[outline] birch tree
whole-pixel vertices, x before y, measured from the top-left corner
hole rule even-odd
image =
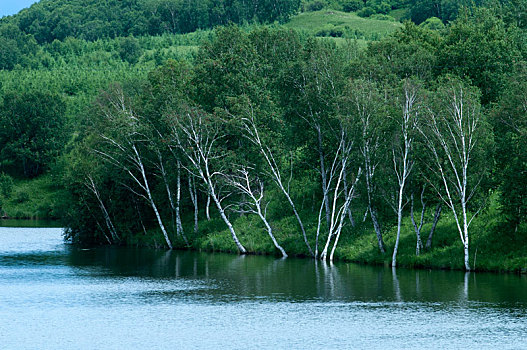
[[[316,256],[312,249],[308,240],[305,227],[301,218],[298,212],[297,207],[291,196],[289,188],[284,182],[281,170],[279,165],[275,158],[274,154],[270,147],[265,143],[261,136],[260,129],[257,123],[257,118],[251,105],[252,104],[248,104],[249,108],[244,117],[241,118],[243,134],[257,149],[263,158],[267,167],[269,174],[286,198],[293,211],[295,217],[299,225],[304,241],[309,253],[312,257],[316,257]]]
[[[441,182],[441,187],[435,186],[436,191],[453,215],[463,247],[465,269],[470,272],[469,257],[469,245],[470,239],[469,228],[473,220],[481,209],[482,205],[471,214],[469,205],[477,193],[481,182],[486,172],[486,162],[482,154],[483,147],[490,146],[486,143],[486,123],[479,101],[479,95],[476,90],[460,81],[451,79],[442,85],[436,93],[436,103],[428,109],[426,122],[421,123],[419,129],[433,157],[434,163],[434,172]],[[436,182],[430,181],[431,186]]]
[[[99,105],[107,126],[99,135],[104,146],[94,149],[95,153],[108,162],[125,173],[139,189],[139,191],[127,185],[125,185],[131,192],[144,199],[153,210],[160,229],[169,248],[173,248],[171,240],[163,222],[151,189],[149,178],[150,174],[147,171],[143,154],[140,146],[144,145],[148,139],[142,131],[143,126],[139,118],[131,107],[129,102],[123,90],[118,85],[111,92],[104,95],[104,100],[100,101]]]
[[[403,92],[401,117],[397,122],[399,129],[396,137],[400,140],[392,149],[392,154],[393,168],[397,181],[396,204],[393,208],[397,215],[397,235],[392,257],[392,267],[396,267],[396,260],[400,239],[403,209],[406,204],[404,197],[408,179],[412,171],[414,163],[412,157],[414,134],[418,120],[419,109],[417,105],[418,92],[419,88],[417,84],[409,80],[405,80],[403,84]],[[420,237],[418,233],[418,246],[420,243]]]
[[[347,172],[351,166],[351,151],[353,143],[346,137],[346,133],[342,130],[340,145],[335,154],[331,168],[329,172],[328,184],[328,190],[332,189],[332,196],[324,196],[322,200],[321,210],[326,198],[332,198],[332,202],[330,206],[330,224],[328,228],[328,235],[323,249],[320,256],[321,260],[326,260],[329,256],[329,260],[333,260],[334,253],[340,237],[346,216],[349,215],[348,211],[355,192],[356,185],[363,170],[359,167],[354,181],[349,189],[344,188],[344,180]],[[317,229],[317,247],[316,252],[318,249],[318,238],[320,230],[320,214]],[[328,249],[333,239],[333,247],[328,257]]]
[[[86,178],[84,183],[86,187],[96,198],[100,209],[103,215],[104,221],[109,232],[113,240],[107,239],[110,244],[121,241],[121,239],[113,223],[113,221],[108,211],[97,186],[91,174],[87,174]]]
[[[188,164],[186,167],[191,176],[195,176],[202,180],[222,219],[229,229],[232,238],[238,249],[242,255],[248,252],[239,240],[232,224],[226,214],[223,200],[231,194],[222,194],[220,185],[223,169],[220,160],[226,156],[222,153],[221,142],[225,135],[221,133],[220,123],[213,118],[215,117],[195,108],[188,108],[181,113],[182,114],[170,116],[169,121],[171,128],[170,137],[174,145],[186,160]]]
[[[233,186],[242,194],[249,197],[250,201],[244,201],[240,203],[240,211],[257,214],[265,226],[268,234],[274,245],[280,252],[283,258],[289,257],[283,247],[279,244],[272,231],[271,226],[266,217],[266,206],[262,207],[264,196],[264,182],[260,179],[251,177],[249,173],[249,169],[243,167],[231,175],[226,175],[229,182]]]
[[[151,142],[151,145],[155,152],[157,157],[157,161],[155,165],[162,178],[167,194],[171,210],[172,217],[172,221],[173,229],[175,228],[176,235],[184,240],[185,244],[189,243],[187,238],[184,232],[182,224],[180,211],[181,203],[181,165],[180,160],[176,161],[176,200],[174,201],[173,194],[171,188],[169,179],[169,175],[166,169],[164,162],[164,158],[161,151],[154,142]],[[174,223],[174,218],[175,220],[175,226]]]
[[[359,142],[360,152],[362,158],[367,200],[367,210],[365,216],[369,213],[372,221],[378,244],[379,250],[384,254],[386,250],[383,238],[382,231],[375,202],[376,190],[376,180],[375,175],[379,162],[379,154],[381,146],[383,131],[379,124],[379,114],[382,107],[382,100],[375,84],[363,80],[359,80],[352,83],[349,99],[350,111],[357,118],[358,124],[357,132],[361,135]]]
[[[299,127],[299,138],[306,137],[303,141],[313,148],[317,156],[317,170],[320,176],[321,187],[324,198],[324,209],[327,228],[331,226],[331,202],[329,184],[329,178],[331,156],[339,144],[339,129],[333,125],[335,115],[339,109],[340,89],[343,85],[343,68],[338,49],[326,43],[312,40],[306,43],[302,55],[298,60],[289,66],[284,75],[284,91],[288,114],[292,124],[300,124],[293,127]]]

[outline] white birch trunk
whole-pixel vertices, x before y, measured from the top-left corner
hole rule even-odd
[[[138,164],[140,166],[141,174],[144,183],[144,187],[151,206],[154,212],[160,228],[163,234],[165,241],[170,249],[173,249],[173,247],[167,231],[163,223],[159,212],[156,205],[153,197],[151,193],[145,170],[142,161],[135,145],[132,145],[133,149],[137,158]]]
[[[182,237],[185,242],[186,246],[187,245],[189,244],[185,234],[184,231],[182,223],[180,211],[181,201],[181,164],[178,160],[177,163],[177,173],[176,196],[176,206],[175,210],[176,218],[176,231],[178,235]]]
[[[279,168],[275,161],[271,150],[264,145],[260,137],[254,118],[251,114],[250,118],[244,118],[244,128],[247,138],[258,147],[259,150],[269,167],[273,179],[281,191],[285,196],[293,211],[296,219],[300,227],[304,241],[310,255],[315,258],[315,256],[307,238],[307,234],[302,221],[288,190],[284,186]]]
[[[207,195],[206,210],[206,217],[209,222],[211,220],[210,215],[210,194]]]
[[[413,139],[411,134],[417,122],[417,114],[413,107],[417,97],[417,88],[408,81],[405,81],[404,86],[404,97],[405,99],[402,112],[401,127],[401,134],[403,141],[400,162],[398,161],[395,150],[393,153],[393,159],[394,169],[398,182],[399,187],[397,197],[397,233],[396,240],[392,257],[392,267],[396,267],[397,263],[397,256],[400,240],[402,220],[403,202],[404,191],[407,179],[411,172],[412,168],[412,162],[410,158],[413,144]]]
[[[329,231],[330,223],[330,217],[329,196],[329,192],[327,176],[325,165],[325,160],[322,141],[322,135],[320,125],[317,124],[315,128],[317,132],[318,147],[320,166],[320,170],[322,186],[323,195],[325,200],[324,203],[325,203],[326,221],[328,229]]]
[[[424,194],[425,188],[424,186],[421,195],[421,203],[422,207],[421,211],[420,222],[418,226],[416,222],[414,215],[414,196],[412,192],[411,197],[411,207],[410,212],[411,220],[415,230],[416,234],[416,256],[419,256],[421,251],[423,247],[421,236],[421,230],[423,226],[426,208],[426,203],[424,200]]]
[[[258,190],[254,190],[251,184],[253,182],[250,178],[248,170],[243,168],[238,170],[239,176],[236,175],[226,176],[230,184],[234,186],[242,195],[247,196],[251,199],[251,202],[241,202],[242,206],[247,206],[251,209],[247,211],[240,211],[243,212],[250,212],[258,215],[264,224],[268,234],[274,245],[281,253],[283,258],[287,258],[288,256],[283,248],[278,243],[272,231],[272,229],[261,206],[262,201],[264,197],[264,182],[258,179],[254,179],[259,183]]]
[[[94,194],[98,200],[99,206],[103,214],[105,221],[107,227],[110,233],[113,242],[121,240],[117,233],[110,216],[100,196],[100,194],[94,181],[92,177],[88,174],[87,179],[90,181],[86,185]],[[107,237],[110,244],[112,243]]]
[[[464,266],[466,271],[470,271],[469,258],[469,227],[474,217],[478,214],[479,210],[469,219],[467,205],[479,185],[479,182],[474,185],[469,194],[469,187],[468,182],[472,153],[476,143],[477,136],[476,132],[480,125],[481,117],[477,96],[473,95],[466,99],[466,89],[460,84],[448,86],[448,99],[445,103],[445,113],[437,113],[430,110],[429,133],[422,128],[420,129],[434,158],[438,172],[442,181],[444,194],[439,189],[435,189],[443,201],[452,211],[463,247],[464,253]],[[459,194],[457,198],[453,198],[455,194]]]
[[[192,203],[193,203],[194,211],[194,234],[197,235],[199,231],[199,213],[197,189],[196,188],[195,181],[193,181],[193,177],[189,174],[188,181],[189,191]],[[210,201],[210,197],[208,197],[208,201]]]
[[[345,202],[344,207],[341,213],[340,222],[335,234],[335,238],[331,252],[329,258],[330,261],[333,261],[336,248],[342,231],[347,210],[348,210],[355,191],[356,186],[360,178],[362,170],[359,166],[357,175],[355,180],[349,192],[347,193]]]

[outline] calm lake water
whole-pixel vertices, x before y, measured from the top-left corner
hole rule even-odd
[[[0,348],[5,349],[319,349],[360,349],[437,348],[464,349],[527,349],[527,280],[525,276],[491,274],[466,274],[462,272],[413,270],[361,266],[341,263],[331,265],[306,259],[277,260],[271,257],[250,256],[104,247],[86,250],[62,242],[61,228],[0,228]]]

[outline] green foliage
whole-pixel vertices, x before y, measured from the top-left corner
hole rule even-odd
[[[357,12],[357,15],[361,17],[369,17],[376,13],[376,10],[368,5]]]
[[[422,26],[424,28],[431,30],[441,30],[445,29],[445,25],[443,23],[439,18],[435,17],[431,17],[427,19],[422,23],[419,25]]]
[[[138,41],[133,37],[125,37],[120,40],[119,45],[119,55],[121,59],[131,64],[137,63],[142,54],[142,49]]]
[[[2,177],[2,193],[0,193],[0,198],[2,214],[9,218],[18,219],[58,219],[63,216],[60,207],[60,202],[69,198],[67,191],[66,193],[51,175],[44,175],[32,180],[11,179],[10,183],[11,188],[11,192],[8,196],[3,191],[5,177]]]
[[[0,192],[2,196],[6,199],[8,199],[12,196],[14,182],[12,177],[4,173],[0,174]]]
[[[436,17],[440,19],[445,23],[455,20],[457,18],[459,9],[463,7],[475,7],[480,6],[483,1],[477,0],[478,1],[458,0],[418,0],[409,2],[411,20],[417,24],[420,24],[429,18]]]
[[[225,25],[231,22],[241,24],[245,22],[273,23],[275,21],[285,21],[299,9],[301,0],[260,0],[247,2],[228,0],[187,2],[178,0],[109,0],[104,2],[97,0],[49,0],[37,3],[4,21],[16,26],[25,34],[31,35],[40,43],[47,43],[72,37],[91,41],[103,38],[112,38],[122,36],[158,35],[165,33],[186,33],[221,25]]]
[[[304,11],[309,12],[319,11],[326,7],[327,6],[327,2],[320,0],[314,0],[308,2],[303,5]]]
[[[461,16],[449,27],[437,55],[438,59],[438,72],[443,73],[451,73],[472,79],[472,83],[481,89],[483,99],[482,103],[495,102],[499,92],[503,90],[504,77],[511,72],[515,62],[522,59],[522,55],[516,38],[516,28],[507,26],[495,13],[492,9],[480,8],[471,12],[467,10],[463,11]]]
[[[527,191],[526,186],[518,185],[527,183],[527,109],[527,97],[526,93],[527,89],[525,65],[515,69],[515,73],[507,82],[498,103],[494,107],[492,115],[492,122],[495,131],[497,147],[496,153],[497,168],[496,166],[497,179],[501,192],[501,210],[506,216],[514,231],[518,231],[521,224],[525,222],[527,214]]]
[[[62,151],[66,138],[65,122],[64,118],[66,107],[62,98],[55,94],[34,91],[21,93],[13,92],[6,93],[0,106],[0,160],[3,166],[11,169],[15,172],[28,177],[33,177],[41,174],[55,157]]]
[[[360,10],[364,6],[364,2],[361,0],[345,0],[347,1],[343,1],[342,6],[343,11],[346,12],[354,12]]]

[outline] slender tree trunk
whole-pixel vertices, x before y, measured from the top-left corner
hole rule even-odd
[[[333,261],[335,251],[342,231],[347,210],[349,207],[355,191],[355,188],[360,178],[361,173],[362,169],[359,167],[357,175],[352,187],[348,193],[347,193],[343,211],[341,213],[340,222],[335,234],[335,238],[331,252],[329,258],[330,261]]]
[[[231,236],[241,254],[246,254],[247,252],[243,245],[240,242],[230,221],[226,215],[224,210],[219,200],[216,196],[215,193],[212,193],[211,196],[216,205],[217,208],[223,221],[224,221],[228,228],[231,234]]]
[[[378,246],[382,254],[385,254],[386,250],[385,249],[385,245],[383,240],[381,226],[378,220],[376,208],[372,205],[371,205],[369,210],[372,221],[377,238],[378,244]]]
[[[421,195],[421,201],[422,207],[420,221],[419,225],[416,223],[414,215],[414,196],[412,192],[411,199],[411,205],[410,214],[412,223],[414,227],[414,229],[416,233],[416,256],[420,256],[420,252],[423,248],[421,236],[421,230],[424,223],[424,219],[426,208],[426,202],[424,202],[423,197],[424,190],[423,188],[423,192]]]
[[[368,211],[369,211],[377,238],[379,248],[382,254],[386,253],[385,246],[383,239],[381,227],[377,216],[377,212],[375,207],[373,203],[373,184],[371,183],[373,175],[372,167],[369,155],[369,147],[367,144],[363,152],[365,160],[365,172],[366,186],[368,198]]]
[[[266,227],[268,234],[272,240],[274,245],[281,253],[283,258],[287,258],[288,256],[286,252],[283,247],[280,246],[272,232],[272,229],[264,214],[262,212],[261,207],[259,203],[258,202],[256,206],[257,208],[257,212],[259,216],[263,222]]]
[[[206,215],[207,221],[210,221],[211,220],[210,213],[210,194],[207,195],[206,210]]]
[[[113,241],[120,241],[120,237],[118,235],[114,225],[108,212],[100,196],[100,194],[98,190],[96,185],[91,176],[88,176],[88,179],[90,182],[87,186],[95,195],[99,203],[99,206],[103,214],[103,216],[105,220],[106,225],[111,235]]]
[[[245,128],[247,135],[252,142],[257,145],[261,153],[269,167],[273,175],[273,179],[287,199],[293,210],[295,217],[299,224],[303,237],[305,243],[311,256],[315,257],[308,240],[304,226],[293,201],[289,194],[289,192],[284,186],[281,179],[281,174],[279,169],[269,148],[265,147],[260,138],[258,129],[256,125],[255,121],[252,117],[245,120]]]
[[[193,203],[194,209],[194,234],[197,235],[199,231],[199,212],[197,191],[195,181],[193,181],[193,178],[190,174],[188,178],[189,191],[192,203]],[[209,202],[210,200],[210,195],[208,198]]]
[[[344,174],[343,182],[345,197],[346,197],[345,200],[348,200],[348,190],[347,181],[347,177],[346,170]],[[352,227],[355,227],[355,222],[350,207],[348,207],[347,210],[347,216],[348,216]]]
[[[396,267],[396,261],[400,239],[401,228],[402,222],[402,210],[403,208],[402,203],[402,199],[404,187],[404,183],[401,187],[400,185],[399,193],[397,215],[397,235],[392,257],[392,267]]]
[[[466,205],[465,198],[463,198],[462,203],[463,226],[464,243],[464,263],[466,271],[470,271],[471,269],[469,263],[469,236],[468,227],[467,210]]]
[[[183,227],[180,213],[181,193],[181,164],[178,160],[177,165],[177,171],[176,204],[176,211],[175,209],[176,217],[176,224],[177,234],[181,236],[184,240],[186,245],[188,245],[188,241],[185,235]]]
[[[318,215],[317,228],[316,234],[315,247],[314,258],[317,258],[318,256],[318,252],[319,240],[321,224],[322,212],[323,212],[325,199],[324,198],[322,203],[321,203]]]
[[[211,181],[210,177],[210,173],[207,165],[205,165],[206,176],[201,172],[202,177],[208,187],[210,195],[216,206],[219,212],[222,219],[227,226],[231,234],[231,236],[241,254],[245,254],[248,252],[241,243],[238,238],[232,224],[226,215],[224,210],[218,197],[215,191],[214,186]]]
[[[327,175],[325,167],[325,159],[323,149],[322,136],[319,124],[316,128],[318,139],[318,148],[320,163],[320,171],[322,183],[322,187],[323,195],[325,200],[326,222],[329,230],[330,224],[330,216],[329,191],[327,183]]]
[[[173,247],[167,231],[162,221],[161,217],[154,200],[150,190],[148,181],[146,176],[146,172],[136,147],[133,144],[133,149],[135,153],[138,164],[139,165],[144,184],[144,188],[145,190],[151,206],[154,212],[160,228],[164,236],[165,241],[170,249],[173,249]]]
[[[338,192],[340,187],[340,183],[343,175],[344,167],[340,170],[339,178],[335,187],[335,192],[333,198],[332,210],[331,211],[330,225],[328,225],[328,236],[323,250],[321,254],[321,259],[324,260],[326,259],[330,243],[334,235],[334,228],[335,214],[337,210],[336,206],[338,198]],[[345,210],[344,213],[342,214],[345,214]]]
[[[432,243],[433,237],[436,227],[441,215],[442,207],[442,203],[439,203],[436,207],[433,221],[430,233],[427,240],[425,247],[428,251],[432,248]]]

